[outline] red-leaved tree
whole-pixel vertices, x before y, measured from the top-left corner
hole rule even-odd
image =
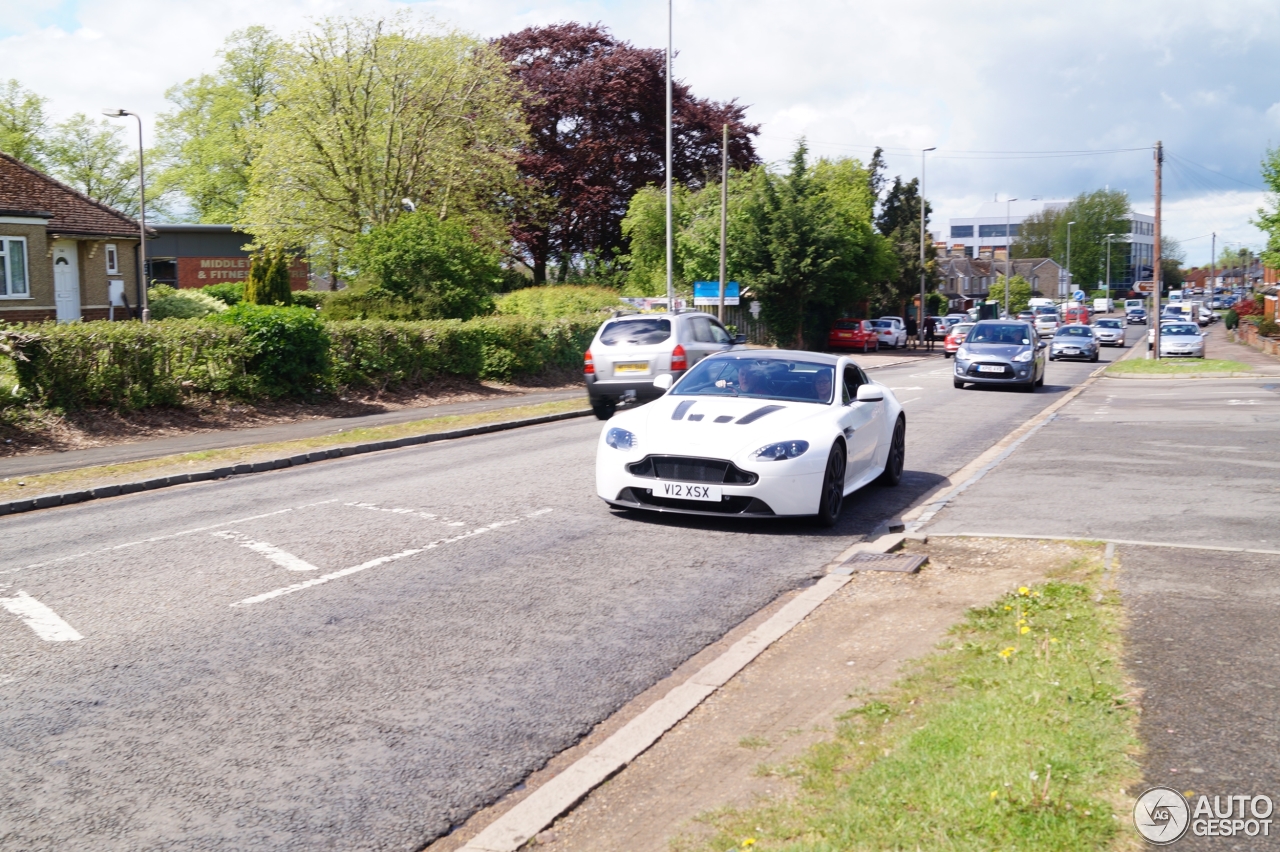
[[[665,55],[663,50],[638,48],[616,39],[600,25],[568,23],[526,29],[503,37],[496,43],[515,76],[526,86],[525,111],[532,135],[519,164],[530,193],[516,210],[513,237],[539,284],[547,280],[548,265],[565,266],[589,251],[606,258],[623,245],[620,223],[634,192],[646,185],[664,183],[665,111]],[[723,125],[730,125],[730,162],[737,169],[758,163],[752,140],[760,128],[744,121],[745,109],[734,101],[719,103],[695,98],[684,83],[673,84],[673,179],[696,188],[719,175]]]

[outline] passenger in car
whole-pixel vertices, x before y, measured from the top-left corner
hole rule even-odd
[[[830,399],[833,384],[832,370],[828,369],[819,370],[814,380],[815,401],[822,403],[827,403]]]

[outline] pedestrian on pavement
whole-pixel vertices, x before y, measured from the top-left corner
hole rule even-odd
[[[909,314],[905,319],[905,327],[908,340],[914,349],[917,343],[918,325],[913,315]]]
[[[934,336],[937,325],[937,317],[930,315],[924,319],[924,337],[926,344],[926,350],[930,352],[934,350]]]

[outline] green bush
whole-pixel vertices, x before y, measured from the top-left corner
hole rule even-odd
[[[25,398],[51,407],[68,410],[90,407],[108,407],[120,410],[179,404],[186,392],[251,394],[253,383],[247,373],[248,357],[242,328],[199,320],[170,320],[162,323],[96,322],[65,324],[44,323],[4,333],[13,352],[12,363]]]
[[[330,339],[324,323],[314,310],[298,307],[281,307],[249,304],[245,302],[217,315],[216,320],[240,327],[244,333],[244,344],[249,354],[248,372],[256,378],[257,391],[268,396],[306,396],[327,389],[329,382],[329,353]]]
[[[243,298],[245,302],[265,306],[290,306],[292,302],[289,269],[290,258],[282,251],[256,255],[251,258],[249,275],[245,283]]]
[[[1272,319],[1263,319],[1257,326],[1259,335],[1269,337],[1273,337],[1280,336],[1280,326]]]
[[[520,316],[539,319],[552,319],[577,316],[623,307],[616,291],[601,287],[565,285],[544,285],[524,288],[499,296],[496,300],[498,314]]]
[[[363,278],[402,302],[419,304],[422,318],[455,318],[464,320],[491,313],[493,309],[492,294],[503,281],[504,275],[496,248],[478,243],[464,223],[453,219],[443,220],[429,211],[403,215],[386,225],[375,228],[358,239],[350,258]]]
[[[325,300],[321,310],[325,319],[338,321],[353,320],[421,321],[433,318],[428,306],[423,302],[407,300],[379,286],[365,286],[357,285],[335,293]]]
[[[321,308],[332,294],[327,291],[300,290],[292,292],[292,301],[293,305],[313,309],[317,309]]]
[[[219,300],[229,306],[234,306],[244,300],[245,281],[227,282],[209,285],[199,288],[199,292]]]
[[[148,290],[148,304],[152,319],[158,320],[169,319],[197,319],[227,310],[227,305],[221,301],[196,289],[175,289],[166,285],[156,285]]]

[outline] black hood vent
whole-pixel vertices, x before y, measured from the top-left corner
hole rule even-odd
[[[672,420],[681,420],[690,408],[695,404],[696,400],[686,400],[681,402],[680,402],[674,410],[671,417]]]
[[[757,409],[738,419],[737,425],[748,425],[778,410],[782,410],[786,406],[774,405],[767,405]]]

